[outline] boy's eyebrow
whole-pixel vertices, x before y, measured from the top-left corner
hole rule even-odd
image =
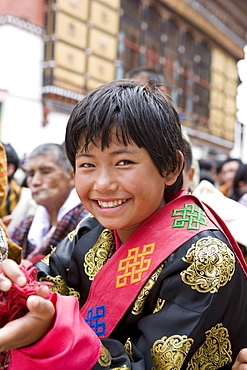
[[[122,148],[123,149],[116,150],[110,153],[111,155],[124,154],[134,154],[135,152],[135,150],[126,149]]]
[[[80,152],[76,154],[76,158],[78,158],[82,156],[88,157],[92,157],[94,156],[90,154],[85,152]]]
[[[135,154],[136,151],[135,150],[125,149],[118,149],[120,150],[116,150],[112,152],[110,152],[110,155],[115,156],[113,155],[124,154]],[[81,152],[76,154],[76,158],[83,157],[81,156],[90,157],[96,157],[94,156],[96,155],[85,152]]]

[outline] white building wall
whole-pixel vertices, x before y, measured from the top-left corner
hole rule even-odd
[[[26,30],[18,28],[13,25],[4,25],[0,27],[0,90],[7,90],[7,96],[5,100],[2,104],[2,120],[1,125],[0,140],[5,143],[11,143],[21,158],[27,154],[39,144],[47,142],[54,142],[59,143],[63,142],[68,116],[56,113],[52,113],[48,116],[49,124],[43,128],[42,123],[43,118],[42,105],[42,67],[44,48],[44,42],[42,36],[34,34]]]

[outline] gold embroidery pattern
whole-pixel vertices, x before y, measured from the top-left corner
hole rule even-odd
[[[140,281],[142,277],[142,273],[148,270],[151,264],[152,259],[145,258],[149,255],[152,255],[154,251],[155,247],[155,243],[150,243],[152,244],[143,245],[141,252],[139,252],[140,248],[136,247],[128,250],[128,256],[120,261],[119,260],[118,271],[124,271],[123,275],[118,275],[116,278],[116,288],[125,287],[128,283],[134,284]]]
[[[85,273],[89,276],[89,280],[93,280],[96,275],[103,266],[112,255],[114,251],[115,245],[113,231],[108,229],[104,229],[100,235],[97,241],[93,247],[87,252],[85,256],[84,269]]]
[[[164,306],[165,302],[166,301],[160,298],[158,298],[157,301],[156,306],[153,312],[154,313],[156,313],[160,311]]]
[[[224,242],[216,238],[209,236],[201,239],[191,246],[183,260],[191,265],[184,271],[180,273],[183,282],[191,286],[191,288],[203,293],[207,293],[209,292],[214,293],[218,291],[220,287],[225,286],[229,280],[230,282],[235,270],[235,257],[233,253]]]
[[[64,279],[60,276],[53,277],[48,275],[49,276],[43,277],[42,277],[38,280],[42,281],[46,281],[51,282],[55,285],[51,286],[49,286],[49,290],[53,292],[57,292],[63,295],[70,295],[75,297],[79,299],[80,297],[80,296],[79,292],[78,292],[72,288],[68,287]]]
[[[131,361],[134,362],[133,356],[133,352],[132,343],[130,339],[131,338],[128,338],[124,346],[127,353]]]
[[[120,367],[111,368],[111,370],[130,370],[130,368],[125,365],[124,365]]]
[[[199,348],[193,356],[188,365],[186,370],[208,369],[213,370],[221,368],[227,364],[232,362],[231,354],[232,354],[231,348],[231,344],[229,340],[228,330],[221,325],[223,324],[218,324],[210,330],[206,332],[206,340],[203,345]]]
[[[57,247],[52,247],[51,245],[51,252],[42,259],[41,261],[47,265],[48,267],[50,263],[49,264],[50,260],[50,256],[55,252],[56,248]]]
[[[178,335],[174,335],[168,338],[165,336],[159,340],[155,341],[151,350],[151,355],[153,358],[153,365],[152,370],[179,370],[183,364],[186,357],[193,343],[193,339],[189,338],[185,335],[182,336]]]
[[[137,315],[141,313],[143,309],[145,302],[145,301],[154,285],[156,282],[160,274],[164,267],[164,264],[161,264],[152,275],[144,286],[141,290],[135,302],[133,307],[132,312],[133,315]]]
[[[104,366],[102,367],[106,367],[110,365],[111,364],[111,360],[112,360],[111,356],[109,352],[106,348],[107,347],[102,346],[102,352],[98,361],[99,365]]]
[[[87,218],[91,217],[95,217],[91,214],[89,214],[85,216],[77,225],[74,230],[71,231],[68,235],[68,239],[72,242],[74,237],[76,236],[80,227],[82,222]]]

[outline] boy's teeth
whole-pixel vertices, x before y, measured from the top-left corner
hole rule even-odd
[[[126,202],[127,199],[122,199],[124,200],[118,200],[107,202],[102,201],[98,201],[99,206],[103,208],[110,208],[117,207],[117,206],[122,204],[122,203]]]

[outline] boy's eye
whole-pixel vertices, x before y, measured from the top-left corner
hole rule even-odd
[[[124,165],[128,165],[134,162],[130,161],[131,160],[123,160],[119,162],[118,161],[118,165],[123,166]]]
[[[79,166],[81,167],[88,168],[94,167],[94,165],[89,163],[83,163]]]

